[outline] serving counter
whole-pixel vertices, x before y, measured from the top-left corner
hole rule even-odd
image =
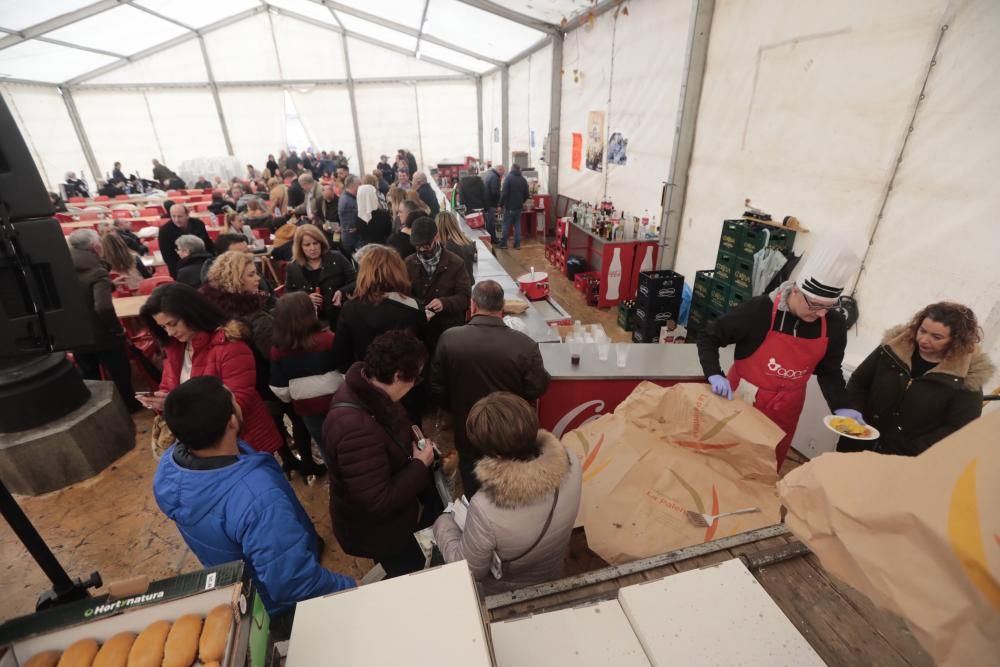
[[[592,419],[613,411],[641,381],[650,381],[661,386],[669,386],[681,382],[704,382],[705,378],[699,362],[695,345],[638,344],[626,343],[612,344],[607,360],[600,361],[596,344],[583,344],[578,366],[571,363],[571,345],[567,343],[554,343],[540,346],[544,366],[552,377],[551,385],[538,402],[540,426],[559,437]],[[616,345],[624,345],[629,349],[625,368],[616,367]],[[733,362],[733,351],[730,347],[720,350],[720,361],[725,368]]]

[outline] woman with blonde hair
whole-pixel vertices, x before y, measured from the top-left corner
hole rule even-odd
[[[430,208],[421,198],[418,192],[414,189],[407,192],[406,197],[407,201],[412,201],[420,206],[424,213],[424,215],[430,215]]]
[[[301,291],[308,293],[316,309],[318,318],[331,328],[336,328],[342,304],[350,293],[356,274],[353,264],[341,253],[332,249],[324,234],[313,224],[305,224],[298,227],[292,242],[292,261],[288,263],[286,279],[286,293]]]
[[[398,213],[400,205],[406,200],[406,192],[393,184],[389,189],[387,196],[387,207],[393,219],[393,232],[397,232],[401,227],[403,222]]]
[[[254,235],[250,227],[246,222],[245,214],[230,210],[225,213],[222,233],[227,234],[235,234],[243,237],[249,246],[253,247],[255,240]],[[251,200],[255,202],[260,200]]]
[[[391,248],[374,244],[366,248],[361,258],[357,279],[352,299],[345,304],[338,319],[334,344],[334,355],[339,370],[344,373],[356,362],[364,359],[368,346],[379,334],[396,329],[412,330],[422,341],[425,335],[427,323],[424,311],[415,300],[409,297],[410,285],[406,266],[399,254]]]
[[[201,294],[211,303],[229,316],[243,324],[250,333],[246,342],[250,345],[255,361],[255,390],[265,403],[282,439],[280,450],[286,475],[290,476],[294,470],[304,476],[325,474],[325,468],[312,460],[309,430],[306,425],[289,406],[279,400],[270,389],[270,355],[272,344],[273,317],[270,312],[271,298],[260,290],[260,278],[252,255],[236,251],[227,251],[215,259],[208,271],[206,283],[200,288]],[[294,443],[301,459],[296,458],[288,447],[283,418],[286,414],[292,422]]]
[[[288,211],[288,199],[287,188],[281,179],[277,178],[273,178],[268,181],[268,186],[270,190],[267,202],[267,212],[275,219],[283,217]]]
[[[151,277],[152,273],[141,261],[138,255],[131,251],[117,232],[113,231],[104,235],[101,239],[103,261],[108,264],[110,272],[119,274],[111,277],[115,285],[123,285],[131,291],[135,291],[143,279]]]
[[[464,234],[459,226],[457,215],[451,211],[441,211],[436,218],[436,223],[438,230],[439,241],[444,248],[462,258],[471,281],[475,283],[474,268],[477,259],[477,249],[475,243]]]

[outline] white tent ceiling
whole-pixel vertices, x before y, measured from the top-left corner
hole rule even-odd
[[[547,38],[552,32],[592,10],[592,0],[509,0],[502,3],[483,0],[267,0],[36,0],[4,0],[0,5],[0,80],[64,84],[100,83],[104,85],[203,82],[207,79],[189,42],[204,37],[215,81],[280,81],[293,78],[284,73],[279,59],[287,57],[280,42],[280,19],[311,23],[316,28],[305,46],[317,44],[327,31],[336,31],[374,46],[420,58],[449,73],[475,76],[512,61]],[[380,76],[435,76],[441,72],[412,64],[413,71],[396,69]],[[178,61],[160,58],[155,68],[146,60],[171,49]],[[135,80],[110,74],[124,68],[132,69]],[[219,43],[234,47],[232,51],[216,48]],[[178,72],[192,72],[189,78]],[[398,58],[389,61],[398,67]]]

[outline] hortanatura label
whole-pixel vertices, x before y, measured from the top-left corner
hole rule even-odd
[[[120,600],[110,603],[96,606],[85,610],[84,617],[90,618],[124,609],[129,607],[162,600],[166,594],[163,590],[155,593],[148,593]]]

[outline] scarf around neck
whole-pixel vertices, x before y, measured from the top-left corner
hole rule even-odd
[[[433,275],[441,259],[443,248],[439,243],[430,257],[424,257],[423,254],[418,251],[416,254],[418,259],[429,276]]]

